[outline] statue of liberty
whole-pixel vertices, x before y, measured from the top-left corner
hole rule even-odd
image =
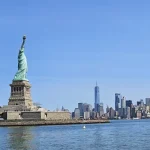
[[[12,80],[17,81],[25,80],[28,81],[26,77],[27,69],[28,71],[27,61],[26,57],[24,53],[24,46],[26,38],[26,36],[23,36],[23,41],[21,47],[19,51],[18,58],[18,70],[16,74],[15,75],[14,79]]]

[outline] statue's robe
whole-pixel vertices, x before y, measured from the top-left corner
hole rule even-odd
[[[18,57],[18,70],[16,74],[15,75],[14,80],[27,80],[26,75],[26,74],[28,70],[27,61],[26,57],[24,53],[24,48],[22,47],[19,52]]]

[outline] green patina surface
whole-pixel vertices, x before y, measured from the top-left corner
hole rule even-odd
[[[14,79],[12,80],[17,81],[24,80],[28,81],[27,77],[26,76],[28,70],[27,61],[26,57],[24,53],[24,46],[26,38],[26,36],[23,36],[23,41],[21,47],[19,51],[18,58],[18,70],[16,74],[15,75]]]

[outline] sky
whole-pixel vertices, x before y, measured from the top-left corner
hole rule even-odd
[[[102,1],[98,0],[93,1],[89,0],[57,0],[53,1],[47,0],[30,0],[22,1],[18,0],[12,1],[5,0],[0,2],[0,76],[0,106],[7,105],[10,94],[10,89],[9,85],[12,81],[17,70],[17,58],[19,49],[21,45],[23,35],[26,35],[25,54],[28,61],[28,72],[27,76],[32,86],[32,98],[34,102],[42,103],[42,107],[52,110],[63,106],[71,111],[76,107],[78,102],[85,102],[94,105],[94,86],[98,83],[100,90],[100,101],[106,105],[114,107],[115,97],[115,93],[120,93],[128,99],[133,100],[134,103],[139,100],[150,96],[150,36],[150,0],[127,0],[123,1],[119,0],[106,0]]]

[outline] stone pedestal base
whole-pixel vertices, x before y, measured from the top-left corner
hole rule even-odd
[[[24,106],[29,109],[30,108],[31,108],[33,104],[32,105],[32,100],[30,90],[31,86],[29,82],[30,81],[13,81],[11,85],[10,83],[11,89],[11,94],[9,100],[8,105],[20,105]]]

